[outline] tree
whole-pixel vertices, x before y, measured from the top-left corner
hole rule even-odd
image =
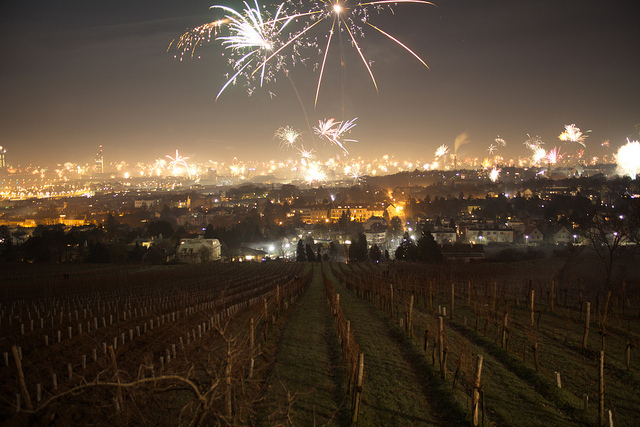
[[[202,245],[198,251],[198,256],[201,263],[205,263],[206,262],[211,261],[213,254],[213,250],[212,248],[208,246]]]
[[[387,230],[387,240],[396,240],[400,236],[401,236],[404,231],[404,227],[403,226],[402,221],[398,216],[394,216],[390,221]]]
[[[614,279],[613,274],[616,270],[615,268],[622,255],[622,249],[621,244],[628,234],[623,219],[615,215],[608,215],[603,213],[599,213],[592,216],[583,228],[582,233],[586,247],[593,251],[601,262],[605,278],[604,286],[605,290],[610,290]]]
[[[165,238],[170,238],[174,233],[174,229],[168,221],[162,220],[157,221],[153,221],[148,223],[147,229],[147,233],[151,236],[155,237],[159,236],[163,236]]]
[[[296,254],[296,261],[300,262],[304,262],[306,260],[305,249],[304,245],[302,241],[303,240],[299,240],[297,245]]]
[[[417,261],[419,257],[418,253],[418,249],[416,245],[410,237],[408,233],[404,233],[401,244],[397,248],[395,253],[395,257],[397,260],[412,261]]]
[[[367,246],[366,236],[361,232],[358,236],[352,239],[352,243],[349,248],[349,261],[355,261],[366,262],[368,258],[367,250]]]
[[[382,258],[382,254],[380,248],[376,245],[378,244],[373,244],[369,251],[369,259],[377,263],[379,263],[380,262]]]
[[[442,261],[442,254],[439,246],[436,242],[430,230],[426,229],[423,230],[421,238],[418,240],[417,247],[418,256],[420,261],[428,263],[438,263]]]
[[[313,250],[311,246],[311,244],[307,243],[306,246],[306,260],[310,262],[316,261],[315,260],[316,258]]]
[[[329,255],[332,260],[337,256],[338,252],[338,250],[335,243],[332,240],[329,245]]]

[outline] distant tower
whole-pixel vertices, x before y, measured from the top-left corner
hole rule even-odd
[[[0,146],[0,169],[4,169],[6,168],[5,157],[6,149],[3,148],[5,147]]]
[[[99,148],[95,158],[95,161],[96,171],[101,174],[104,173],[104,166],[103,149],[102,145],[99,145]]]

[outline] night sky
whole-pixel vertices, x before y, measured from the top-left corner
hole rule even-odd
[[[376,93],[364,65],[344,37],[344,86],[341,81],[337,42],[331,50],[317,108],[313,107],[318,71],[309,66],[294,67],[290,73],[312,125],[325,118],[358,118],[350,137],[359,141],[348,145],[350,156],[370,159],[384,154],[430,160],[440,144],[452,146],[457,135],[467,131],[471,142],[461,147],[458,155],[484,157],[497,134],[508,142],[499,153],[506,157],[529,154],[523,144],[529,134],[541,136],[547,149],[563,144],[557,139],[566,124],[574,123],[583,130],[592,130],[586,141],[586,156],[603,155],[602,140],[610,140],[613,152],[629,138],[638,139],[636,124],[640,122],[640,2],[625,0],[589,1],[565,0],[511,1],[436,0],[436,6],[401,4],[379,15],[372,12],[370,21],[405,43],[427,62],[429,70],[392,42],[368,28],[360,42],[365,56],[369,59],[380,91]],[[231,86],[215,99],[230,70],[217,42],[198,48],[200,59],[176,61],[167,46],[187,29],[222,17],[208,6],[224,3],[241,10],[241,3],[198,0],[123,0],[105,1],[85,0],[43,1],[5,0],[0,7],[0,144],[7,149],[7,163],[53,165],[62,161],[91,162],[99,144],[104,145],[105,161],[150,162],[178,150],[193,161],[281,159],[295,155],[280,150],[272,135],[281,126],[290,125],[304,132],[305,147],[315,148],[323,159],[340,152],[311,136],[300,103],[284,74],[249,97],[242,86]],[[328,20],[316,34],[321,40],[331,27]]]

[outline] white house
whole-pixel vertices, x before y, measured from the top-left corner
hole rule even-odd
[[[578,236],[574,237],[574,234],[570,232],[566,226],[560,224],[556,226],[551,230],[552,235],[551,237],[553,242],[557,244],[561,244],[574,243],[577,237]]]
[[[534,226],[527,226],[524,231],[524,243],[528,245],[534,245],[541,244],[544,240],[544,236],[542,232],[538,228]]]
[[[457,232],[452,228],[448,228],[440,227],[431,231],[432,236],[433,236],[436,243],[441,244],[451,244],[456,243],[457,239]]]
[[[197,238],[191,238],[181,239],[180,244],[177,249],[177,256],[178,260],[190,263],[196,263],[219,260],[221,259],[221,245],[218,239],[207,239],[199,237]]]
[[[513,243],[514,239],[514,230],[511,228],[501,228],[493,226],[492,227],[474,226],[466,228],[466,238],[469,243],[474,244],[504,243]]]

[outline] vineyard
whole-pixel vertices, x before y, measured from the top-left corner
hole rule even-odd
[[[418,264],[254,263],[148,267],[54,266],[7,265],[1,272],[0,339],[1,364],[0,420],[6,425],[128,424],[165,425],[530,425],[634,425],[640,417],[640,365],[636,348],[640,340],[640,304],[635,281],[607,291],[576,281],[554,281],[555,266],[548,259],[508,264],[469,264],[434,266]]]

